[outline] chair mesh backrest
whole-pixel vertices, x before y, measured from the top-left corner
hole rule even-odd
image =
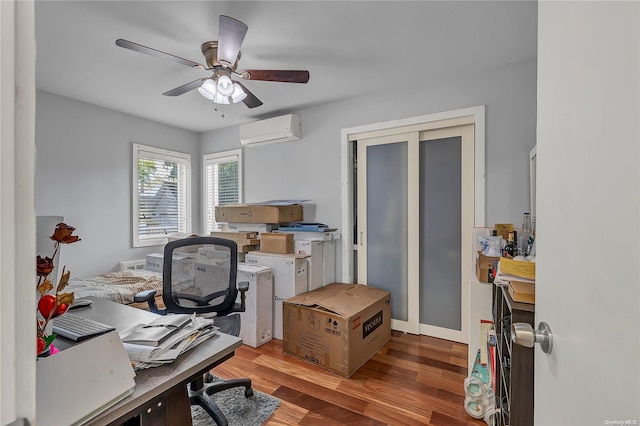
[[[167,243],[164,250],[163,279],[163,301],[168,311],[176,313],[207,313],[214,312],[226,315],[233,307],[237,297],[236,279],[237,273],[237,245],[233,240],[211,237],[191,237]]]

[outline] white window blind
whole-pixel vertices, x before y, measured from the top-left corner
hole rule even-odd
[[[205,155],[203,159],[203,165],[205,185],[204,192],[205,201],[204,204],[204,215],[205,221],[204,228],[207,235],[213,231],[220,231],[222,224],[215,221],[215,207],[220,205],[240,203],[242,198],[242,151],[238,149],[224,152]]]
[[[157,148],[134,144],[133,151],[134,166],[133,215],[133,247],[166,244],[167,236],[178,232],[183,233],[188,233],[190,229],[190,155]]]

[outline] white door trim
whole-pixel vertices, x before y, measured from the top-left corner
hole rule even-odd
[[[0,170],[0,278],[0,342],[2,349],[0,353],[0,424],[35,424],[36,361],[35,309],[36,303],[35,246],[36,234],[34,201],[35,169],[35,36],[34,1],[0,1],[0,26],[2,35],[0,39]]]

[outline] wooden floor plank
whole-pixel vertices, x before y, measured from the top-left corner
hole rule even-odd
[[[436,360],[431,358],[407,353],[405,352],[392,349],[387,351],[387,356],[392,357],[399,359],[403,359],[415,362],[421,365],[427,365],[435,367],[444,370],[446,370],[462,374],[466,374],[467,370],[466,364],[465,362],[465,366],[461,366],[452,364],[448,362]]]
[[[338,406],[333,404],[328,404],[323,400],[301,392],[292,389],[282,385],[273,395],[290,403],[295,404],[308,410],[313,416],[307,416],[307,422],[310,422],[316,418],[330,419],[338,424],[345,425],[353,424],[379,426],[387,424],[379,422],[353,411]]]
[[[274,414],[262,425],[267,426],[281,426],[285,425],[288,426],[299,425],[304,417],[308,414],[308,411],[294,404],[289,403],[286,401],[281,400],[281,403]]]
[[[237,349],[234,357],[211,371],[222,378],[249,377],[255,389],[279,397],[282,403],[265,425],[272,426],[307,425],[311,426],[358,425],[368,426],[397,425],[418,426],[422,425],[477,426],[487,425],[481,420],[474,419],[464,411],[464,391],[463,382],[467,375],[467,345],[426,336],[417,336],[393,331],[391,340],[349,379],[305,362],[282,352],[282,341],[274,340],[258,348],[253,348],[244,345]]]

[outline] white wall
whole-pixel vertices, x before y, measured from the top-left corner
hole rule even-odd
[[[523,211],[529,211],[529,151],[535,145],[536,113],[536,61],[530,60],[462,79],[431,84],[398,93],[352,99],[298,111],[302,119],[303,136],[300,141],[255,147],[244,149],[244,202],[253,202],[275,199],[309,198],[317,205],[315,220],[339,228],[341,224],[341,129],[351,127],[486,104],[486,224],[491,225],[498,223],[513,223],[519,226]],[[202,154],[240,147],[238,127],[234,127],[203,133],[202,138]],[[337,276],[341,276],[339,258]]]
[[[282,198],[309,198],[317,205],[315,220],[339,228],[341,224],[341,129],[479,105],[486,105],[486,224],[520,222],[522,212],[529,209],[528,153],[535,143],[536,103],[536,61],[530,60],[462,79],[431,84],[390,95],[357,98],[297,111],[302,118],[303,138],[299,141],[244,149],[244,202],[252,202]],[[41,215],[62,215],[68,223],[76,228],[83,241],[63,248],[61,263],[78,276],[114,270],[119,261],[143,258],[146,253],[158,251],[160,247],[132,249],[131,244],[131,143],[136,142],[192,154],[193,214],[193,232],[201,231],[201,155],[240,147],[238,126],[197,134],[38,90],[36,121],[36,214]],[[338,249],[337,276],[341,276],[341,253]]]
[[[201,159],[198,134],[42,91],[37,91],[36,126],[36,167],[35,206],[37,215],[61,215],[69,225],[74,226],[82,241],[62,248],[59,265],[66,265],[73,277],[90,275],[116,269],[119,261],[144,258],[147,253],[161,251],[162,247],[131,248],[131,223],[132,149],[133,142],[192,154],[192,185],[194,194],[200,194]],[[193,203],[192,220],[193,232],[200,230],[200,197],[196,196]]]

